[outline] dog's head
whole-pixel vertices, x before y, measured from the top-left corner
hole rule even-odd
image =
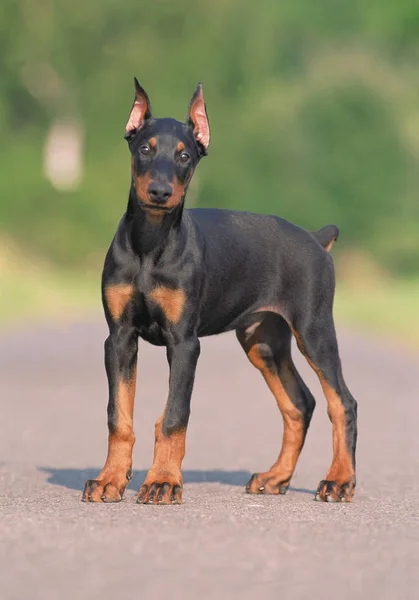
[[[187,120],[184,124],[170,118],[153,119],[148,95],[135,78],[135,98],[126,127],[126,138],[130,146],[133,183],[140,206],[147,211],[170,212],[183,203],[187,188],[195,168],[201,157],[207,154],[210,136],[209,124],[201,84],[198,84],[190,102]]]

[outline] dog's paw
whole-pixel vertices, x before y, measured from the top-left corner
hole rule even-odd
[[[336,481],[322,480],[319,485],[315,497],[315,501],[330,502],[352,502],[355,491],[355,484],[352,480],[339,485]]]
[[[95,480],[89,480],[86,482],[82,497],[82,502],[103,502],[107,503],[120,502],[129,480],[132,476],[132,470],[130,468],[123,477],[116,475],[114,476],[100,477]]]
[[[256,494],[281,495],[285,494],[287,492],[289,485],[289,480],[285,480],[281,476],[272,472],[268,472],[264,473],[254,473],[245,488],[247,493]]]
[[[182,503],[182,492],[183,488],[182,477],[180,471],[176,473],[162,472],[162,473],[150,471],[139,491],[137,498],[137,503],[142,504],[158,504],[165,505]]]

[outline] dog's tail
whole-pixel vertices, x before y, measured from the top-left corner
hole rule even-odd
[[[312,234],[321,245],[325,248],[327,252],[330,252],[334,242],[338,239],[339,234],[339,230],[337,226],[333,225],[328,225],[324,227],[312,233]]]

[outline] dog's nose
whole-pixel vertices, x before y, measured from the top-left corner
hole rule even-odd
[[[163,205],[166,204],[172,195],[172,187],[167,183],[163,182],[153,181],[149,186],[147,191],[152,202],[154,203]]]

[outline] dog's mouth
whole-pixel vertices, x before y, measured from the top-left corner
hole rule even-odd
[[[139,203],[141,208],[147,211],[147,210],[152,212],[155,213],[168,214],[172,212],[176,207],[176,206],[169,207],[161,206],[158,205],[145,202],[139,199]]]

